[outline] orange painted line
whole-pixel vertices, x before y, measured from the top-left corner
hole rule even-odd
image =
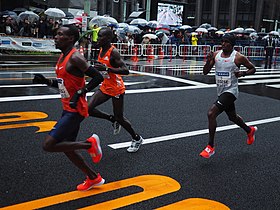
[[[144,192],[142,192],[105,202],[88,207],[82,209],[92,209],[92,208],[100,210],[105,209],[113,209],[118,208],[136,203],[156,197],[166,194],[174,192],[179,190],[181,186],[177,181],[171,178],[165,176],[155,175],[144,175],[136,177],[109,183],[85,192],[74,191],[66,193],[48,197],[36,200],[18,204],[2,208],[0,208],[2,210],[22,210],[37,209],[47,207],[54,205],[61,204],[66,202],[75,200],[108,192],[115,190],[132,186],[137,186],[142,188]]]
[[[33,112],[29,111],[31,112],[18,112],[4,113],[0,113],[0,123],[7,122],[23,121],[26,120],[43,119],[48,117],[49,116],[45,113],[41,112]]]
[[[198,198],[191,198],[181,201],[177,202],[166,206],[155,209],[156,210],[213,210],[230,210],[230,208],[223,204],[218,202],[206,199]]]
[[[43,122],[35,122],[29,123],[17,124],[13,124],[0,126],[0,130],[9,129],[19,128],[32,127],[37,127],[40,129],[36,131],[36,133],[40,132],[44,132],[49,131],[53,128],[56,123],[56,121],[45,121]]]

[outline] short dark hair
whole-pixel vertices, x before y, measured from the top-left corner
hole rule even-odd
[[[227,33],[222,36],[222,41],[228,41],[233,47],[236,43],[236,40],[235,35],[230,33]]]
[[[106,37],[108,37],[109,41],[111,42],[113,38],[113,34],[112,30],[108,27],[103,27],[99,30],[101,31],[101,30],[105,32],[103,32]]]
[[[78,28],[77,27],[73,25],[68,24],[66,25],[62,25],[62,27],[64,27],[68,28],[68,31],[65,33],[70,36],[74,36],[74,41],[73,45],[74,44],[78,41],[80,37],[80,33]]]

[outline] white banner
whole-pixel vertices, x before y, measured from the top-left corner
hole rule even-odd
[[[40,39],[29,37],[24,37],[10,36],[0,35],[0,51],[1,49],[12,50],[31,51],[50,52],[60,52],[60,50],[55,48],[55,44],[53,39]]]

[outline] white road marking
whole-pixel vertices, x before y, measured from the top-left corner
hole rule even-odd
[[[200,135],[208,134],[208,129],[201,129],[203,130],[199,130],[181,133],[168,135],[144,139],[143,144],[148,144],[166,141],[189,137]],[[276,122],[280,121],[280,117],[272,117],[274,118],[270,118],[259,120],[248,122],[246,123],[251,126],[258,125],[269,123]],[[117,149],[126,148],[130,146],[131,142],[122,142],[124,143],[109,144],[108,146],[112,148],[113,149]],[[229,125],[225,126],[217,127],[216,132],[230,130],[238,128],[240,128],[236,125]]]
[[[277,84],[273,85],[265,85],[268,87],[276,88],[280,88],[280,84]]]

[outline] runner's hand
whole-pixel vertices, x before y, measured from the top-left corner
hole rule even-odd
[[[76,109],[78,101],[80,97],[81,96],[86,93],[83,89],[81,89],[77,91],[70,100],[69,105],[71,108]]]
[[[46,78],[41,74],[34,74],[33,83],[34,84],[45,84],[49,85],[50,84],[50,80]]]
[[[95,63],[94,66],[94,68],[98,70],[99,71],[107,71],[107,69],[106,65],[103,64],[98,62],[99,63]]]
[[[211,50],[207,55],[207,57],[206,57],[208,62],[209,62],[214,59],[214,54]]]

